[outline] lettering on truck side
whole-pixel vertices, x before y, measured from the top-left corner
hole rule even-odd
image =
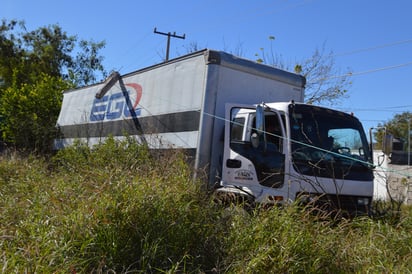
[[[241,180],[252,181],[254,176],[253,172],[252,172],[248,170],[242,169],[243,170],[239,170],[235,171],[234,178],[236,180]]]
[[[114,94],[104,96],[100,99],[95,98],[91,109],[90,116],[90,121],[94,121],[113,120],[121,118],[122,116],[127,118],[132,116],[132,115],[126,102],[123,92],[113,93]],[[132,89],[127,90],[131,103],[136,115],[139,116],[141,112],[141,108],[137,108],[142,96],[142,87],[138,84],[134,83],[124,84]]]

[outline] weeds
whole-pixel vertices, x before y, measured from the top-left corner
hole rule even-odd
[[[412,234],[412,213],[410,208],[403,206],[401,217],[389,220],[383,215],[378,218],[357,218],[353,220],[342,220],[338,222],[324,218],[293,205],[282,208],[260,209],[247,212],[240,207],[230,206],[225,209],[215,204],[201,188],[201,183],[194,182],[190,167],[186,163],[185,154],[177,152],[154,157],[147,148],[130,139],[118,142],[111,139],[106,143],[91,149],[79,143],[72,147],[58,152],[51,161],[33,157],[20,158],[12,153],[0,160],[0,268],[2,273],[132,273],[259,273],[298,272],[313,273],[394,272],[400,273],[412,271]]]

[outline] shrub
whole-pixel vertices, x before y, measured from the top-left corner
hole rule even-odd
[[[12,144],[19,149],[31,151],[36,151],[41,153],[50,152],[52,149],[53,140],[57,134],[57,130],[55,125],[60,109],[62,98],[62,91],[69,88],[70,84],[60,78],[50,76],[42,73],[38,78],[35,84],[26,84],[20,85],[16,83],[4,90],[1,95],[0,112],[2,119],[0,126],[3,140]]]

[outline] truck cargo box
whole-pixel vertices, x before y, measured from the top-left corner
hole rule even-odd
[[[301,76],[218,51],[203,50],[124,75],[100,98],[96,99],[106,84],[102,83],[66,91],[57,124],[62,136],[54,142],[57,149],[71,145],[76,140],[80,140],[92,146],[99,143],[109,136],[120,138],[124,136],[132,136],[147,144],[153,149],[181,148],[189,151],[195,158],[195,168],[217,165],[215,156],[212,160],[211,154],[222,154],[222,138],[224,122],[225,103],[253,103],[281,101],[303,102],[305,78]]]

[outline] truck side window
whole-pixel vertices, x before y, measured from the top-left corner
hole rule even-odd
[[[242,141],[243,137],[243,132],[244,128],[245,118],[241,117],[239,117],[233,119],[231,125],[231,141]]]
[[[271,144],[276,145],[280,152],[282,149],[282,134],[281,125],[279,124],[279,120],[277,116],[271,115],[269,115],[265,117],[266,136],[267,142]]]

